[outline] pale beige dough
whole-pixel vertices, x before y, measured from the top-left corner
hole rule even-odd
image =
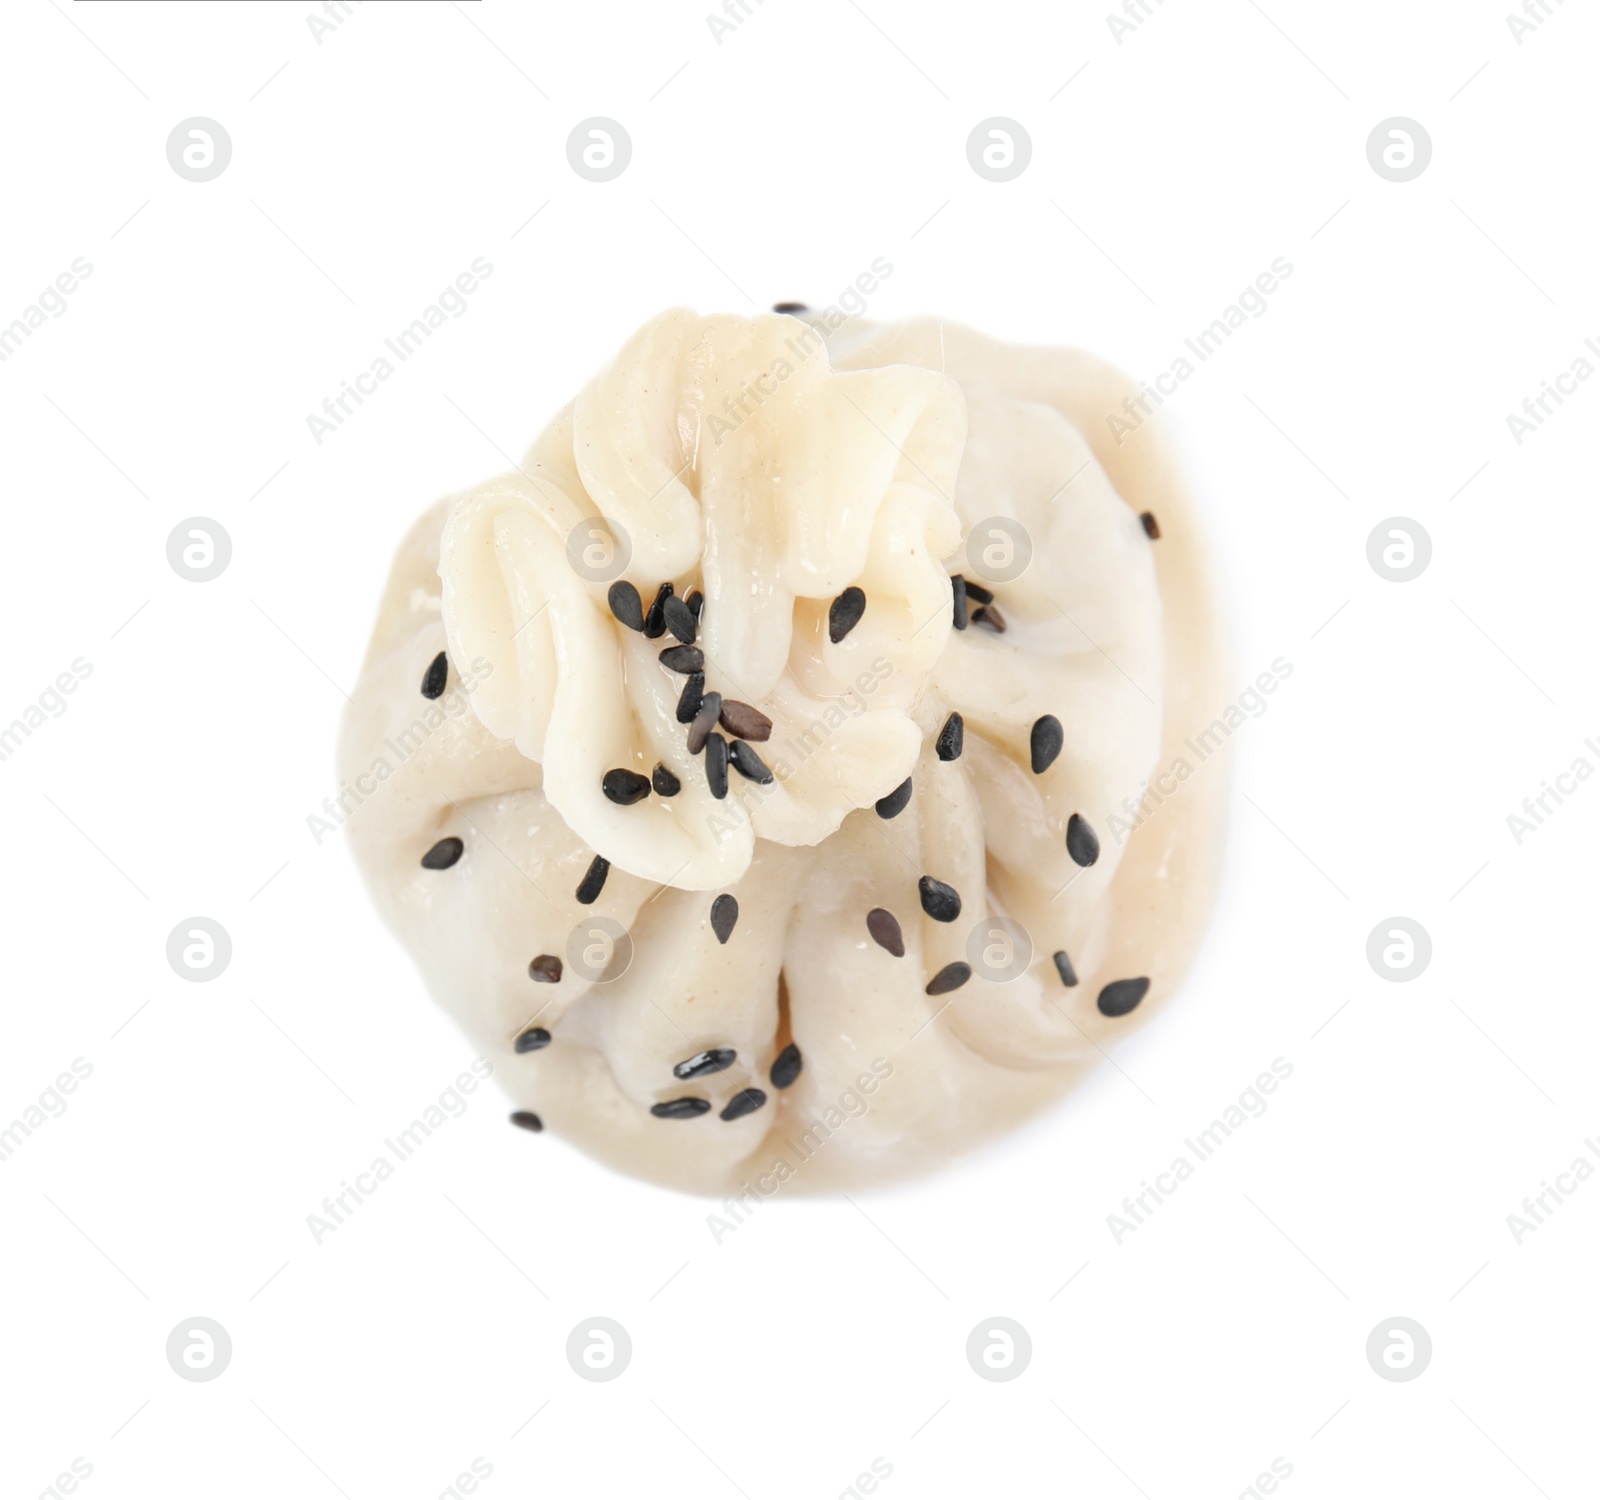
[[[352,814],[348,836],[381,910],[519,1106],[617,1169],[693,1191],[818,1191],[893,1179],[933,1168],[1035,1114],[1172,994],[1199,942],[1215,891],[1226,796],[1226,748],[1201,760],[1184,743],[1208,727],[1229,694],[1199,519],[1152,421],[1115,441],[1106,420],[1136,388],[1086,353],[1009,346],[936,319],[826,331],[789,316],[703,318],[678,309],[650,322],[535,442],[520,470],[440,502],[402,543],[340,746],[341,775],[377,787]],[[672,636],[650,641],[615,620],[604,579],[572,565],[568,535],[597,516],[629,541],[628,578],[648,605],[662,581],[703,592],[707,688],[755,705],[774,721],[771,739],[754,747],[776,774],[769,788],[731,774],[728,798],[716,799],[673,711],[684,679],[655,661]],[[992,586],[1009,629],[952,629],[951,573],[982,579],[965,551],[972,528],[994,516],[1019,521],[1033,548],[1021,576]],[[926,986],[994,915],[1025,931],[1034,951],[1026,972],[929,997]],[[587,980],[570,959],[597,917],[627,931],[632,960],[621,977]],[[649,772],[661,762],[682,781],[681,792],[621,807],[600,791],[606,770]],[[1029,729],[1046,713],[1061,721],[1065,749],[1041,776],[1029,769]],[[1152,988],[1131,1015],[1104,1017],[1095,1002],[1107,982],[1142,976]],[[851,585],[867,595],[862,621],[837,645],[827,635],[828,604]],[[923,873],[961,893],[960,920],[934,922],[918,902]],[[1098,833],[1100,857],[1082,869],[1066,853],[1064,829],[1075,812]],[[738,1054],[725,1072],[679,1082],[672,1065],[712,1047]],[[896,914],[906,953],[895,958],[868,935],[869,909]],[[933,744],[952,709],[965,718],[965,753],[942,763]],[[768,1081],[774,1055],[792,1039],[805,1065],[787,1090]],[[613,865],[598,901],[580,905],[575,892],[597,852]],[[710,929],[712,901],[735,895],[740,916],[725,946]],[[698,1119],[657,1119],[650,1106],[689,1096],[712,1102]],[[444,698],[421,697],[422,674],[441,650],[451,662]],[[452,835],[466,847],[451,869],[423,869],[421,855]],[[725,1122],[719,1111],[750,1086],[766,1093],[762,1108]],[[911,776],[911,804],[887,821],[872,805]],[[533,983],[528,963],[543,954],[563,960],[558,984]],[[513,1039],[531,1025],[552,1033],[544,1049],[518,1055]],[[1066,951],[1080,982],[1064,987],[1051,957]]]

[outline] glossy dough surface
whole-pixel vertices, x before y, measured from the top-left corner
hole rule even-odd
[[[1158,802],[1145,791],[1225,703],[1213,599],[1192,508],[1150,422],[1116,446],[1105,422],[1134,387],[1078,351],[1015,348],[936,320],[827,330],[795,316],[707,317],[676,309],[648,323],[550,424],[520,467],[430,510],[401,546],[341,742],[341,775],[377,785],[348,823],[352,846],[384,915],[524,1111],[619,1169],[693,1191],[827,1190],[924,1172],[1033,1114],[1173,990],[1200,937],[1215,881],[1227,771],[1223,749]],[[633,584],[647,613],[664,583],[704,601],[691,630],[707,692],[735,705],[712,736],[730,744],[744,703],[772,726],[738,753],[763,781],[729,768],[726,791],[678,713],[688,674],[658,660],[679,638],[630,627],[611,599],[613,582]],[[952,574],[978,585],[959,630]],[[441,652],[449,663],[441,694],[424,680]],[[596,545],[601,520],[621,550]]]

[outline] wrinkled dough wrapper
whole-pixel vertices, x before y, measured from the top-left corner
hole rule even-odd
[[[793,316],[703,318],[678,309],[648,323],[534,443],[521,470],[454,497],[424,518],[400,551],[341,747],[346,778],[395,761],[349,822],[352,844],[385,914],[416,955],[431,989],[477,1039],[520,1104],[616,1167],[687,1188],[719,1193],[759,1179],[826,1189],[923,1171],[1035,1111],[1173,987],[1199,937],[1213,882],[1225,753],[1170,802],[1146,797],[1147,782],[1224,699],[1203,551],[1182,490],[1147,423],[1123,449],[1103,434],[1128,385],[1099,362],[1069,351],[1017,350],[937,322],[829,330]],[[661,584],[705,596],[697,634],[707,689],[755,707],[773,726],[754,748],[773,775],[765,785],[731,772],[719,798],[676,713],[686,678],[657,659],[676,639],[629,629],[607,602],[617,576],[635,585],[647,611]],[[682,789],[622,805],[602,789],[605,773],[664,767]],[[1002,621],[954,627],[953,574],[987,583]],[[1110,981],[1139,977],[1153,985],[1135,1017],[1103,1016],[1095,998]],[[1021,572],[985,561],[997,519],[1032,548]],[[1045,715],[1060,722],[1062,751],[1040,774],[1030,768],[1030,734]],[[829,638],[829,606],[852,587],[866,598],[860,620],[838,643]],[[960,917],[935,921],[918,895],[923,875],[959,893]],[[680,1080],[673,1066],[716,1048],[735,1055],[721,1072]],[[1095,832],[1099,857],[1080,866],[1064,834],[1074,816]],[[880,908],[897,920],[903,956],[872,939],[866,914]],[[441,650],[451,665],[443,698],[420,697],[422,674]],[[953,712],[966,726],[960,758],[941,760],[935,743]],[[804,1067],[786,1088],[770,1080],[773,1060],[792,1043]],[[710,919],[718,895],[736,898],[738,918],[724,943]],[[449,869],[423,868],[422,855],[448,837],[464,847]],[[659,1118],[651,1108],[690,1098],[709,1105],[697,1118]],[[597,900],[578,900],[597,855],[611,867]],[[873,805],[911,778],[908,805],[887,819]],[[533,982],[531,960],[560,958],[558,982]],[[552,1034],[538,1051],[512,1048],[531,1025]],[[957,988],[927,993],[935,975],[973,969]],[[765,1097],[746,1114],[721,1111],[750,1088]],[[1142,510],[1159,513],[1162,540],[1147,536]]]

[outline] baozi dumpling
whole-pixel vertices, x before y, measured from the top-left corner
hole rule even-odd
[[[517,1102],[516,1123],[555,1130],[619,1169],[713,1194],[835,1189],[925,1171],[1022,1120],[1050,1101],[1174,988],[1197,942],[1214,892],[1226,756],[1185,747],[1225,700],[1210,585],[1192,508],[1150,424],[1126,421],[1142,393],[1099,361],[1075,351],[1014,348],[933,319],[876,327],[825,315],[701,316],[680,308],[653,319],[549,426],[517,470],[447,499],[402,544],[342,739],[341,772],[382,781],[352,814],[348,836],[384,915]]]

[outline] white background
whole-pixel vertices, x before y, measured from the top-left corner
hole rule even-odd
[[[1594,287],[1594,11],[1562,4],[1518,46],[1498,1],[1167,0],[1118,45],[1098,4],[931,7],[906,0],[765,0],[718,46],[697,3],[362,5],[318,44],[303,5],[12,2],[4,12],[2,323],[82,256],[94,272],[0,369],[6,548],[0,724],[83,657],[93,674],[1,767],[7,945],[0,1126],[81,1056],[94,1073],[0,1168],[0,1487],[34,1497],[81,1457],[87,1495],[436,1497],[477,1457],[494,1467],[481,1493],[838,1496],[878,1457],[891,1495],[1239,1496],[1280,1456],[1287,1496],[1592,1494],[1598,1186],[1587,1182],[1519,1245],[1505,1221],[1597,1133],[1593,843],[1600,785],[1589,781],[1518,847],[1505,819],[1600,734],[1592,660],[1596,381],[1518,447],[1505,418],[1600,335]],[[1283,655],[1294,675],[1243,731],[1221,907],[1184,993],[1051,1116],[966,1164],[902,1191],[768,1205],[716,1245],[703,1202],[617,1178],[554,1140],[511,1130],[492,1085],[319,1247],[305,1219],[464,1068],[472,1055],[374,916],[340,837],[315,846],[305,820],[333,790],[332,745],[396,540],[435,496],[499,470],[643,319],[670,304],[743,312],[785,297],[824,304],[879,255],[893,263],[871,315],[944,314],[1006,338],[1086,346],[1148,378],[1278,256],[1294,274],[1164,412],[1194,471],[1225,575],[1240,687]],[[456,319],[320,447],[305,419],[479,255],[495,268]],[[1278,1056],[1294,1075],[1143,1227],[1116,1245],[1106,1218]],[[595,1314],[627,1326],[634,1363],[609,1385],[577,1380],[562,1353],[570,1328]],[[212,984],[183,983],[164,959],[168,931],[196,913],[228,928],[233,962]],[[199,1314],[228,1328],[233,1362],[212,1384],[179,1381],[163,1357],[169,1329]],[[981,1382],[963,1357],[969,1329],[1000,1314],[1031,1331],[1033,1363],[1017,1381]],[[567,132],[593,114],[624,122],[635,156],[611,184],[580,181],[565,159]],[[1022,121],[1034,143],[1028,171],[996,186],[967,166],[966,135],[991,114]],[[1424,924],[1435,954],[1420,979],[1387,984],[1366,963],[1367,933],[1396,913]],[[167,565],[167,533],[194,514],[221,521],[235,550],[221,578],[196,586]],[[1381,1381],[1365,1360],[1368,1331],[1397,1314],[1428,1328],[1433,1362],[1411,1383]],[[1367,165],[1368,132],[1394,114],[1423,122],[1435,152],[1423,176],[1391,184]],[[1369,531],[1396,514],[1427,528],[1434,559],[1414,583],[1380,580],[1365,559]],[[168,132],[195,114],[225,125],[234,158],[211,183],[183,181],[166,162]]]

